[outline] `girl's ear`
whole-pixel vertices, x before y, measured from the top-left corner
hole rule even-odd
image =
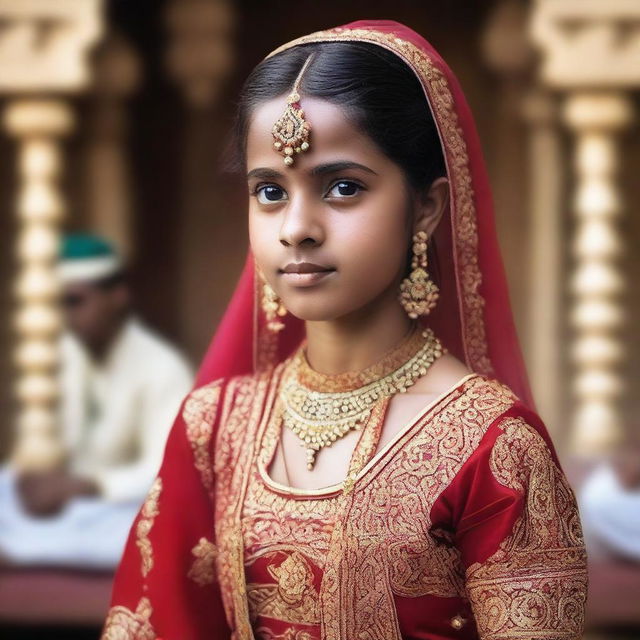
[[[449,205],[449,180],[445,177],[440,177],[435,180],[426,190],[418,195],[416,203],[413,234],[419,231],[424,231],[431,237],[441,220]]]

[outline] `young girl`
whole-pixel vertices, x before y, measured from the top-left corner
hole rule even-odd
[[[399,23],[371,21],[315,33],[282,46],[258,66],[246,83],[239,110],[237,138],[248,181],[251,254],[237,290],[202,366],[197,389],[186,398],[168,441],[164,463],[132,530],[117,578],[103,639],[350,640],[580,638],[586,594],[585,555],[576,506],[544,427],[534,412],[513,324],[496,239],[488,184],[471,115],[453,73],[425,40]]]

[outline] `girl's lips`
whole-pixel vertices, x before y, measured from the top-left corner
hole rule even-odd
[[[295,272],[284,272],[280,273],[280,277],[284,279],[288,283],[294,286],[301,287],[310,287],[335,273],[335,270],[331,269],[332,270],[325,270],[301,273]]]

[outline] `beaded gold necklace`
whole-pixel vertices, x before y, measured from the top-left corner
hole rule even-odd
[[[403,393],[425,374],[430,366],[446,351],[430,329],[420,331],[416,327],[402,343],[387,354],[378,362],[362,371],[331,375],[321,374],[310,368],[303,347],[294,355],[284,376],[280,394],[282,405],[282,420],[285,426],[297,435],[306,451],[308,469],[312,471],[318,451],[343,437],[352,430],[360,430],[368,423],[375,405],[398,393]]]

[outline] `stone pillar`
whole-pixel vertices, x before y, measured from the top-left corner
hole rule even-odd
[[[61,461],[62,449],[56,435],[56,402],[58,393],[56,377],[57,355],[56,340],[61,324],[57,302],[58,288],[54,267],[58,251],[59,226],[64,212],[64,204],[57,182],[62,166],[59,142],[72,129],[73,117],[68,105],[61,101],[18,101],[11,102],[4,115],[4,128],[17,142],[20,187],[15,210],[19,218],[19,234],[17,241],[19,266],[16,292],[18,307],[16,316],[17,344],[15,359],[18,371],[16,387],[20,409],[17,417],[18,437],[13,459],[21,468],[44,468],[54,466]]]
[[[565,106],[565,117],[575,136],[575,158],[576,188],[573,206],[576,218],[573,248],[575,264],[571,287],[574,298],[571,321],[576,333],[572,356],[576,365],[574,388],[577,399],[572,433],[574,447],[586,453],[597,453],[617,443],[621,435],[623,420],[618,406],[625,386],[619,370],[624,350],[619,331],[625,313],[620,299],[624,284],[618,261],[622,253],[623,245],[617,225],[622,208],[616,180],[619,157],[616,137],[631,124],[633,115],[630,99],[623,93],[603,93],[575,93],[569,97]]]
[[[59,243],[59,230],[65,207],[57,182],[64,163],[60,145],[61,138],[69,133],[73,124],[72,111],[63,96],[83,88],[88,83],[87,52],[99,36],[101,28],[101,0],[20,0],[0,0],[0,95],[7,97],[4,118],[4,130],[17,141],[18,178],[16,210],[19,220],[17,244],[19,265],[16,287],[17,305],[16,391],[18,398],[17,434],[14,453],[14,463],[21,468],[45,468],[58,464],[63,453],[56,429],[56,400],[58,393],[56,374],[58,358],[57,345],[60,317],[57,302],[57,284],[54,265]]]
[[[540,81],[549,88],[558,91],[565,99],[565,120],[574,135],[575,191],[572,198],[575,221],[573,245],[575,261],[574,274],[570,284],[574,299],[571,321],[575,336],[572,353],[576,365],[572,388],[576,391],[571,438],[574,452],[581,454],[602,453],[617,441],[624,427],[620,398],[625,385],[619,372],[620,361],[624,354],[624,346],[619,330],[624,314],[620,298],[624,283],[617,261],[624,249],[615,220],[621,213],[621,197],[616,179],[618,156],[617,136],[632,123],[632,110],[628,93],[640,87],[640,3],[634,0],[537,0],[533,8],[531,33],[542,54]]]

